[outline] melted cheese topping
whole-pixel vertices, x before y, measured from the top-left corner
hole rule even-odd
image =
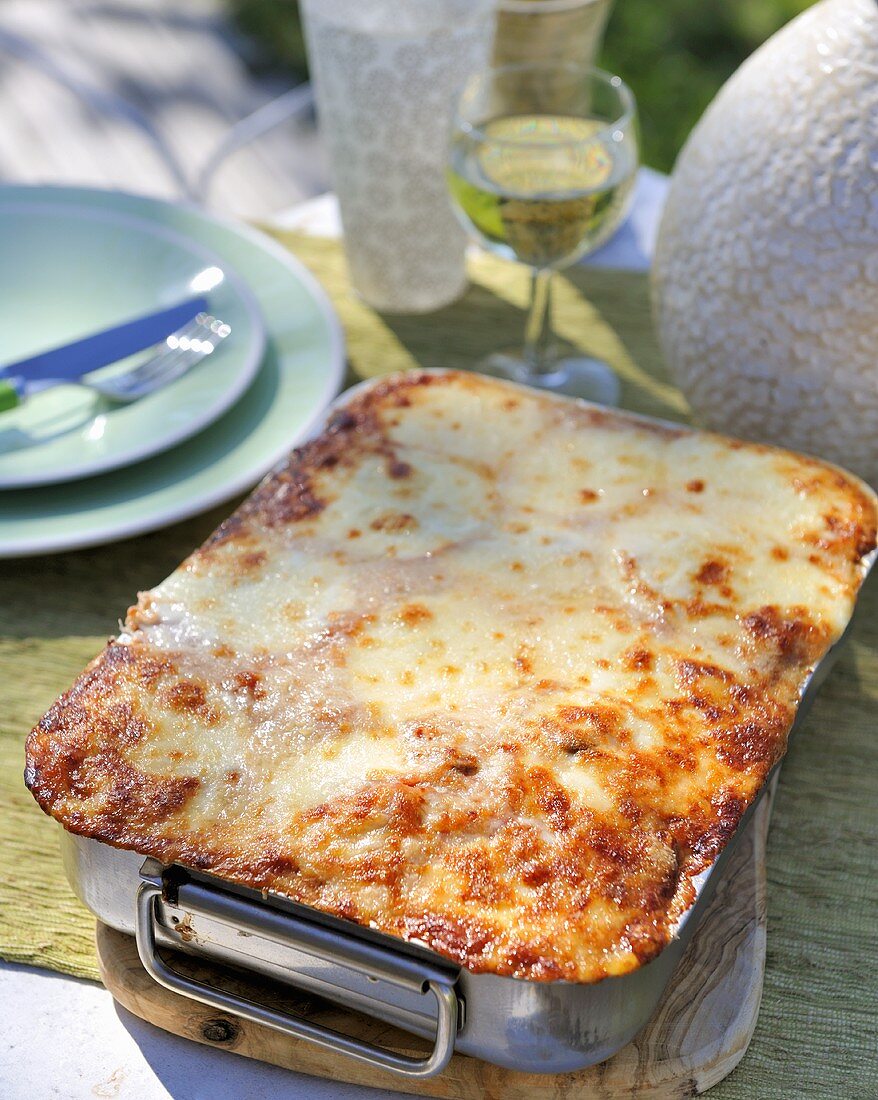
[[[365,388],[166,581],[132,608],[123,633],[46,716],[29,740],[28,781],[42,805],[72,830],[282,894],[428,946],[471,968],[539,980],[591,981],[632,969],[660,950],[693,897],[691,878],[716,856],[781,753],[807,675],[848,621],[875,533],[875,497],[853,477],[813,460],[542,395],[480,377],[448,373],[403,375]]]

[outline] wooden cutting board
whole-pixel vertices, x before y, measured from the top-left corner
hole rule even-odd
[[[602,1065],[565,1075],[528,1074],[503,1069],[463,1055],[455,1055],[443,1073],[425,1080],[404,1079],[285,1036],[269,1028],[225,1015],[158,986],[141,967],[133,938],[98,924],[97,949],[103,981],[119,1003],[137,1016],[161,1028],[203,1044],[319,1077],[401,1092],[460,1100],[543,1100],[641,1098],[668,1100],[701,1094],[732,1071],[746,1051],[756,1023],[761,998],[766,944],[765,847],[774,789],[769,790],[743,833],[716,893],[648,1026],[628,1045]],[[323,1025],[411,1055],[422,1055],[428,1044],[382,1023],[304,995],[283,994],[266,986],[260,990],[260,998]],[[208,965],[178,955],[174,967],[202,980],[213,978],[240,993],[254,988]]]

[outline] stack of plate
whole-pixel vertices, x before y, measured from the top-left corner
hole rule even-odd
[[[96,545],[149,531],[203,511],[251,487],[317,424],[343,380],[343,340],[339,323],[322,289],[295,258],[261,234],[211,217],[196,209],[116,192],[46,187],[3,187],[0,196],[0,362],[9,363],[167,305],[204,267],[220,267],[226,278],[209,296],[210,310],[230,324],[233,334],[184,376],[130,406],[111,406],[87,388],[66,385],[34,396],[17,409],[0,414],[0,557],[28,555]]]

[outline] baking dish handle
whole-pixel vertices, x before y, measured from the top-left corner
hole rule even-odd
[[[209,986],[174,970],[158,956],[156,940],[156,907],[162,896],[161,883],[143,879],[138,888],[135,932],[137,948],[143,966],[155,981],[174,992],[221,1011],[225,1011],[246,1020],[270,1027],[292,1037],[304,1039],[373,1066],[410,1078],[429,1077],[441,1071],[447,1064],[453,1052],[458,1022],[458,1000],[451,980],[445,980],[435,972],[424,979],[422,993],[432,993],[437,1003],[437,1029],[432,1051],[422,1059],[414,1058],[346,1036],[331,1029],[270,1008],[223,990]]]

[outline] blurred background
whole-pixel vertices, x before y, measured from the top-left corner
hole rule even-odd
[[[295,88],[307,79],[307,65],[295,0],[0,0],[0,178],[6,181],[83,183],[193,199],[222,211],[253,218],[265,217],[329,188],[327,165],[317,137],[308,89]],[[637,95],[641,113],[644,163],[668,172],[687,134],[723,82],[758,45],[808,5],[805,0],[616,0],[599,58],[601,65],[623,75]]]

